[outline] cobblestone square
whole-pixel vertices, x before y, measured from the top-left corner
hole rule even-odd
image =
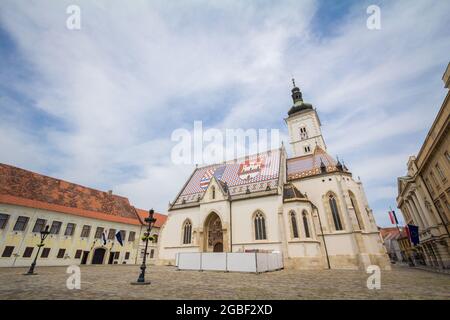
[[[149,286],[131,286],[130,282],[135,281],[139,273],[139,266],[119,265],[115,266],[81,266],[81,290],[69,290],[66,286],[66,281],[70,275],[66,273],[66,267],[37,267],[38,276],[23,276],[27,268],[0,268],[0,300],[17,299],[378,299],[450,299],[450,275],[441,274],[404,267],[394,267],[392,271],[381,271],[381,290],[367,290],[366,282],[369,275],[361,271],[339,270],[288,270],[259,274],[190,271],[177,271],[175,267],[149,266],[146,279],[153,281]]]

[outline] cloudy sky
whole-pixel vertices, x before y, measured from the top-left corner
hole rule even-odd
[[[449,59],[450,1],[267,1],[46,1],[2,0],[0,7],[0,162],[16,166],[129,197],[134,205],[164,212],[192,171],[194,165],[174,165],[171,160],[171,133],[178,128],[192,129],[194,120],[202,120],[204,128],[279,128],[285,140],[287,132],[283,119],[291,105],[291,76],[295,77],[305,100],[316,107],[322,122],[324,135],[330,154],[340,156],[356,177],[361,177],[379,225],[389,226],[387,211],[389,206],[395,207],[396,177],[405,174],[407,157],[417,153],[446,93],[441,78]],[[368,30],[366,7],[376,3],[381,9],[381,30]],[[68,30],[66,8],[74,3],[81,8],[81,30]]]

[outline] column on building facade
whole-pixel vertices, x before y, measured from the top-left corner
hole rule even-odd
[[[414,207],[412,201],[409,197],[408,197],[406,201],[405,201],[408,207],[410,212],[412,213],[412,218],[414,223],[415,222],[422,230],[424,227],[424,226],[418,215],[418,213]]]
[[[412,196],[415,200],[423,214],[423,216],[428,226],[433,226],[437,224],[434,220],[431,214],[426,207],[422,197],[421,196],[417,194],[417,189],[416,192],[413,192]]]
[[[432,199],[433,199],[427,188],[425,183],[422,177],[418,175],[418,180],[420,181],[421,187],[422,185],[421,190],[425,195],[424,199],[424,203],[427,203],[426,198],[430,199],[429,204],[429,208],[426,204],[425,206],[429,212],[433,219],[438,224],[444,223],[443,222],[437,211],[437,209]]]
[[[421,222],[422,222],[423,227],[422,231],[423,230],[429,227],[429,223],[428,222],[425,218],[424,215],[425,215],[418,203],[414,193],[413,192],[410,196],[413,208],[415,208],[416,211]]]

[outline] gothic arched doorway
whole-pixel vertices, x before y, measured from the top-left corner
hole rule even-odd
[[[205,239],[204,252],[223,252],[223,233],[221,219],[216,213],[212,212],[206,219],[204,228],[205,232]]]
[[[92,264],[103,264],[104,258],[106,251],[104,248],[97,248],[94,252],[92,260]]]
[[[214,246],[213,251],[216,252],[223,252],[223,244],[221,242],[217,242]]]

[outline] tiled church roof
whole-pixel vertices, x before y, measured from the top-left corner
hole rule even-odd
[[[225,184],[231,196],[242,194],[246,194],[248,189],[251,192],[264,191],[268,189],[276,189],[278,185],[281,153],[279,149],[277,149],[246,157],[225,162],[221,164],[216,164],[195,169],[195,170],[177,197],[174,203],[175,205],[196,202],[201,198],[206,189],[213,174],[219,182]]]
[[[59,212],[81,216],[108,221],[140,225],[141,223],[137,215],[136,209],[130,204],[127,198],[75,184],[62,180],[42,175],[5,164],[0,164],[0,203],[24,206]]]
[[[325,151],[321,147],[317,146],[312,154],[288,159],[287,162],[287,179],[292,180],[315,175],[323,173],[322,170],[326,170],[326,172],[330,172],[339,171],[339,163],[335,160]],[[347,171],[344,165],[342,170],[347,172]]]
[[[283,192],[283,201],[288,202],[290,201],[303,200],[307,199],[305,195],[298,190],[292,183],[288,183],[284,185]]]

